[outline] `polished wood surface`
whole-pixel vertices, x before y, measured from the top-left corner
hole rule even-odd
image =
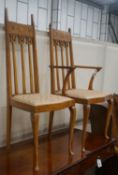
[[[39,155],[40,155],[38,150],[39,144],[38,140],[39,128],[39,112],[53,112],[54,111],[63,109],[68,108],[70,112],[70,128],[69,147],[69,151],[70,155],[73,155],[72,147],[73,141],[73,134],[76,114],[75,105],[75,103],[73,99],[67,98],[64,100],[65,99],[60,96],[60,100],[58,100],[59,96],[50,95],[49,98],[45,95],[41,95],[43,96],[45,100],[40,100],[41,97],[39,96],[38,97],[39,102],[35,105],[32,104],[28,101],[32,101],[33,95],[35,98],[37,94],[40,95],[39,86],[38,64],[37,51],[35,33],[35,26],[34,22],[33,15],[31,15],[31,25],[20,24],[18,23],[9,21],[8,16],[7,9],[5,9],[5,26],[6,48],[6,60],[7,82],[7,135],[7,148],[9,152],[10,150],[11,135],[12,123],[12,107],[15,107],[31,113],[31,118],[34,140],[34,147],[33,151],[34,155],[34,170],[38,171],[39,169]],[[12,97],[19,97],[19,96],[16,95],[20,95],[20,97],[26,97],[27,98],[29,94],[31,95],[32,93],[32,97],[30,96],[30,100],[27,100],[27,102],[16,100]],[[28,78],[30,79],[29,80],[29,85],[28,87],[28,83],[26,83]],[[28,72],[28,67],[30,71],[26,74],[27,70]],[[22,68],[19,71],[18,68]],[[26,75],[29,73],[29,77]],[[27,60],[27,65],[26,63]],[[19,77],[18,75],[19,72]],[[55,102],[54,100],[55,97]]]
[[[101,67],[94,66],[74,65],[74,60],[72,44],[72,38],[70,28],[68,32],[52,29],[50,25],[50,33],[49,31],[50,39],[50,60],[51,80],[51,85],[52,93],[57,94],[59,94],[70,97],[74,99],[76,103],[84,105],[83,106],[83,135],[81,145],[83,151],[85,151],[86,135],[87,124],[88,122],[89,116],[89,112],[92,104],[102,103],[104,102],[108,103],[108,109],[105,127],[104,132],[104,136],[108,139],[109,139],[108,132],[111,119],[112,107],[113,105],[112,94],[106,94],[99,96],[99,92],[97,96],[97,92],[96,90],[96,95],[94,98],[91,94],[88,98],[77,95],[74,94],[74,90],[78,90],[76,88],[76,83],[75,72],[73,72],[77,69],[90,69],[94,70],[94,71],[91,77],[86,90],[86,93],[88,92],[87,90],[93,90],[93,85],[96,74],[101,70]],[[49,128],[52,128],[53,123],[53,119],[50,114],[50,119]],[[71,90],[71,92],[69,95],[69,91],[66,90]],[[60,86],[61,83],[61,88]]]
[[[18,143],[12,146],[11,151],[9,154],[6,151],[6,149],[0,149],[0,175],[54,175],[80,175],[84,173],[87,169],[96,164],[96,159],[99,155],[100,156],[102,160],[103,160],[110,157],[114,155],[113,148],[115,141],[111,140],[107,140],[100,136],[95,135],[97,136],[91,134],[87,135],[87,139],[86,146],[89,151],[85,154],[82,155],[81,152],[80,144],[81,140],[81,132],[79,131],[75,131],[74,136],[74,154],[73,156],[69,156],[68,149],[68,139],[69,135],[67,131],[62,132],[64,133],[57,134],[53,136],[51,140],[48,140],[47,137],[40,139],[39,149],[38,150],[40,155],[39,158],[40,169],[37,173],[33,171],[33,151],[32,153],[33,145],[33,141],[31,140],[22,143]]]
[[[118,156],[118,94],[114,94],[114,99],[113,112],[113,117],[114,115],[113,120],[113,125],[112,130],[113,138],[114,136],[117,140],[117,144],[115,148],[115,152],[116,152]]]

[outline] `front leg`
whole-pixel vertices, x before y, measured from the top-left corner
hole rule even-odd
[[[39,147],[38,137],[39,135],[38,136],[39,133],[39,115],[37,113],[33,113],[32,116],[32,127],[33,125],[32,129],[33,128],[34,142],[34,169],[35,171],[39,171],[39,149],[38,151]]]
[[[86,133],[88,121],[90,113],[90,105],[84,105],[83,108],[83,125],[82,138],[82,143],[81,148],[82,152],[85,152],[85,147],[86,137],[87,133]]]
[[[70,112],[70,129],[69,142],[69,154],[72,155],[74,154],[72,150],[73,141],[74,135],[74,129],[76,118],[76,110],[75,106],[73,106],[69,108]]]

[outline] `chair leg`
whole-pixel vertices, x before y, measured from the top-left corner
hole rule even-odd
[[[107,101],[108,103],[108,107],[106,119],[105,130],[105,138],[108,139],[109,139],[108,132],[109,127],[111,118],[112,116],[113,104],[113,100],[112,99]]]
[[[34,132],[33,119],[34,113],[31,113],[30,117],[31,121],[31,123],[33,135],[34,138]]]
[[[90,111],[90,105],[84,105],[83,108],[83,125],[82,138],[82,148],[81,146],[82,152],[85,152],[85,147],[86,137],[87,133],[86,132],[88,122]]]
[[[8,106],[7,111],[7,149],[9,152],[10,148],[11,134],[11,130],[12,118],[12,106]]]
[[[37,171],[39,170],[39,153],[38,148],[39,150],[38,136],[38,130],[39,132],[38,128],[39,130],[38,124],[39,126],[39,115],[36,113],[35,112],[32,116],[32,122],[33,128],[34,132],[33,130],[34,136],[34,170]]]
[[[48,133],[48,137],[50,140],[51,136],[52,128],[53,124],[54,112],[55,111],[52,111],[50,112],[49,121]]]
[[[73,141],[74,135],[74,129],[76,118],[76,109],[74,105],[73,107],[71,107],[69,108],[70,112],[70,129],[69,142],[69,153],[70,155],[74,155],[73,151],[72,150]]]

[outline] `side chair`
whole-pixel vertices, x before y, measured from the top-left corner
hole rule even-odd
[[[90,112],[91,105],[99,103],[106,102],[108,103],[108,107],[107,118],[105,126],[105,131],[104,131],[106,140],[107,139],[109,139],[108,132],[109,125],[111,117],[112,107],[113,103],[112,99],[112,95],[104,92],[93,90],[93,83],[96,73],[100,71],[101,67],[88,66],[80,65],[74,65],[73,51],[72,44],[72,38],[70,28],[68,32],[60,31],[61,30],[52,29],[50,24],[50,29],[49,33],[50,37],[50,63],[51,81],[51,85],[52,93],[55,94],[59,94],[73,98],[77,104],[82,104],[83,106],[83,127],[82,138],[81,149],[83,153],[85,150],[86,134],[87,136],[86,130]],[[87,89],[77,89],[76,86],[75,73],[75,69],[92,69],[96,71],[92,74],[92,75]],[[49,131],[49,135],[51,134],[51,130],[53,123],[53,115],[55,114],[50,113]]]
[[[33,150],[34,158],[34,170],[39,171],[39,145],[38,141],[39,131],[39,113],[44,112],[48,112],[60,110],[68,108],[70,112],[70,126],[69,143],[68,147],[69,155],[73,155],[72,147],[73,139],[73,135],[75,119],[76,116],[75,103],[73,99],[52,94],[44,95],[40,94],[39,86],[38,63],[36,42],[35,33],[35,27],[33,17],[31,14],[31,25],[20,24],[15,22],[9,21],[8,18],[7,9],[5,9],[5,26],[6,48],[6,60],[7,82],[7,145],[8,151],[10,148],[11,132],[12,124],[11,126],[12,120],[12,107],[18,108],[22,110],[27,111],[31,113],[31,120],[33,132],[34,142],[34,152]],[[28,77],[26,74],[28,68],[29,82],[29,86],[27,82]],[[26,64],[26,59],[27,61],[28,64]]]

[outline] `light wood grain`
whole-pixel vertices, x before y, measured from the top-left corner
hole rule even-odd
[[[34,149],[33,153],[34,157],[34,169],[35,171],[39,171],[39,153],[38,148],[39,142],[38,144],[39,121],[39,117],[38,113],[43,112],[50,112],[54,113],[54,111],[59,110],[61,110],[67,108],[73,108],[71,109],[75,111],[74,105],[75,105],[74,99],[66,98],[66,100],[60,96],[50,95],[48,101],[49,101],[47,104],[47,97],[48,96],[44,95],[45,102],[40,101],[34,105],[30,103],[35,95],[40,95],[39,80],[38,58],[37,54],[35,26],[34,22],[33,15],[31,15],[31,25],[27,25],[15,23],[8,20],[7,9],[5,9],[5,26],[6,48],[6,60],[7,82],[7,99],[8,97],[7,104],[7,140],[6,140],[8,150],[10,147],[12,123],[12,107],[15,107],[31,113],[31,120],[33,132],[34,140]],[[70,155],[72,152],[73,134],[74,124],[75,112],[71,112],[72,123],[71,128],[69,144],[69,149]],[[18,101],[15,97],[25,97],[28,95],[33,95],[27,103],[23,98],[23,101]],[[26,72],[28,67],[29,69],[29,74],[30,88],[27,87],[26,80]],[[21,79],[22,93],[18,88],[18,84],[20,80],[19,81],[20,77]],[[16,61],[16,57],[22,60],[20,62]],[[21,71],[18,71],[17,67],[21,67]],[[30,65],[26,65],[26,59],[28,59],[28,64]],[[18,49],[16,49],[16,45],[19,49],[20,54],[18,53]],[[49,131],[50,135],[51,134],[51,130],[50,128]],[[54,99],[55,98],[55,102],[52,102]],[[51,129],[52,125],[49,124]],[[54,86],[54,84],[52,81],[52,85]],[[14,87],[12,87],[12,84],[14,84]],[[37,99],[33,99],[35,100],[36,103]],[[12,75],[12,71],[13,73],[13,78]],[[12,50],[12,54],[10,54],[11,52]],[[28,52],[26,55],[26,51]],[[15,88],[15,92],[13,91]],[[30,93],[28,90],[30,89]],[[19,72],[19,77],[18,75]],[[61,99],[58,98],[60,97]]]
[[[99,96],[99,95],[93,98],[92,95],[88,98],[83,98],[77,94],[75,97],[74,92],[74,90],[79,90],[76,88],[75,74],[75,70],[78,69],[78,70],[82,69],[95,70],[92,75],[89,82],[88,87],[86,90],[86,95],[88,91],[89,90],[93,91],[93,85],[96,74],[101,70],[101,67],[97,66],[90,66],[78,65],[74,65],[73,49],[71,32],[70,28],[68,32],[66,32],[50,28],[50,41],[51,39],[50,48],[50,53],[51,51],[50,58],[50,63],[51,75],[53,84],[51,84],[51,88],[53,92],[53,93],[58,94],[58,93],[62,95],[70,97],[74,99],[76,103],[81,104],[84,106],[83,109],[83,128],[82,141],[81,146],[82,144],[82,150],[85,150],[86,138],[86,128],[88,121],[90,110],[90,105],[99,103],[108,102],[109,106],[108,108],[106,124],[105,128],[105,132],[104,134],[107,139],[109,138],[108,135],[108,131],[111,119],[112,104],[111,103],[113,97],[112,94],[108,94],[104,93],[104,96]],[[60,44],[61,50],[61,56],[57,59],[61,59],[61,65],[54,65],[54,62],[55,58],[53,52],[53,43],[54,41]],[[55,69],[58,69],[62,71],[62,81],[63,79],[61,90],[59,90],[57,91],[55,87],[52,85],[58,80],[54,77],[54,73]],[[64,57],[63,51],[65,51],[66,58],[66,65],[64,65]],[[50,125],[52,125],[53,121],[50,117]],[[66,75],[64,75],[64,70],[68,70],[67,71]],[[70,91],[67,90],[71,90],[71,93],[70,95],[69,93]],[[79,80],[82,81],[84,80]],[[66,46],[66,50],[65,48]]]

